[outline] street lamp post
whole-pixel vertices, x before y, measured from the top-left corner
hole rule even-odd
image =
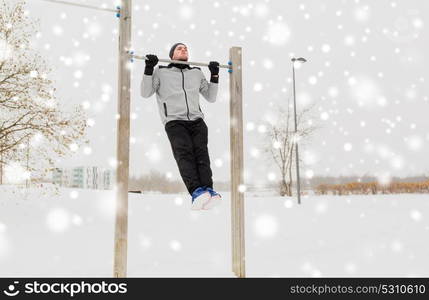
[[[301,204],[300,185],[299,163],[298,141],[297,132],[297,123],[296,102],[296,97],[295,76],[295,62],[304,63],[307,61],[305,58],[299,57],[301,58],[293,58],[291,59],[292,63],[293,77],[293,87],[294,109],[294,118],[295,132],[294,141],[296,149],[296,160],[297,192],[297,196],[298,204]]]

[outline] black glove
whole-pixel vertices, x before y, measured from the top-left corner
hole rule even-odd
[[[210,61],[208,67],[211,73],[211,75],[210,82],[214,83],[218,83],[219,75],[219,63],[215,61]]]
[[[156,65],[157,65],[158,61],[159,61],[157,56],[155,55],[150,54],[146,55],[147,60],[145,60],[145,69],[144,74],[147,75],[151,75],[153,74],[153,70]]]

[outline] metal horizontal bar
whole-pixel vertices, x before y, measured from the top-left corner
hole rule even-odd
[[[98,7],[84,4],[81,4],[64,1],[56,0],[40,0],[42,1],[49,2],[53,3],[62,4],[73,6],[81,7],[98,10],[113,12],[118,12],[118,10],[105,8]]]
[[[159,59],[159,62],[174,63],[180,64],[184,64],[198,66],[206,66],[210,65],[208,63],[204,63],[188,61],[184,61],[165,59]],[[146,56],[142,56],[130,54],[130,56],[136,59],[147,60]],[[219,67],[221,68],[232,69],[232,66],[230,65],[221,65],[220,63]]]

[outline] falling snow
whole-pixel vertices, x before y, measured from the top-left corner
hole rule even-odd
[[[312,119],[319,129],[310,139],[300,141],[301,176],[306,180],[316,179],[320,176],[371,175],[382,185],[388,185],[395,177],[428,175],[427,149],[429,140],[427,112],[429,108],[427,81],[429,74],[425,63],[428,44],[425,39],[427,2],[423,1],[412,5],[406,1],[370,2],[358,1],[319,1],[317,5],[300,1],[219,2],[176,1],[167,6],[162,1],[149,1],[134,4],[132,48],[139,54],[155,53],[166,59],[171,45],[176,42],[187,42],[192,60],[227,62],[229,46],[243,46],[244,160],[246,180],[237,190],[246,197],[252,192],[253,184],[270,185],[281,178],[275,164],[267,158],[262,140],[267,136],[278,104],[293,111],[292,57],[305,57],[307,63],[295,63],[297,110],[314,107]],[[286,275],[319,277],[329,275],[427,275],[428,267],[423,255],[429,250],[425,243],[419,246],[405,233],[425,235],[429,231],[424,195],[403,196],[397,195],[353,196],[347,200],[337,197],[304,198],[305,206],[296,205],[294,198],[268,198],[249,197],[248,219],[249,233],[249,263],[255,274],[271,275],[280,270],[291,270]],[[27,0],[28,16],[40,19],[40,27],[31,44],[49,63],[54,71],[50,74],[30,70],[24,75],[30,80],[53,79],[62,106],[78,104],[87,112],[89,145],[68,144],[73,157],[64,158],[63,163],[71,165],[103,165],[114,170],[118,167],[116,153],[118,33],[117,23],[112,15],[82,10],[79,15],[63,6]],[[97,241],[89,251],[100,254],[99,273],[104,274],[101,267],[111,257],[111,253],[102,254],[111,244],[114,212],[116,207],[114,191],[95,193],[77,189],[62,191],[61,201],[34,199],[30,202],[1,202],[0,219],[0,263],[26,258],[22,249],[42,246],[24,244],[32,238],[23,228],[31,229],[24,218],[20,229],[9,217],[32,218],[41,240],[65,236],[64,254],[74,248],[76,231],[91,244],[91,230],[97,227]],[[206,237],[222,232],[223,237],[212,237],[221,244],[227,239],[227,204],[210,215],[187,214],[189,196],[185,194],[133,199],[130,220],[136,239],[131,251],[132,260],[145,259],[140,250],[155,256],[158,249],[183,271],[188,253],[196,253],[197,261],[216,274],[223,274],[223,262],[230,261],[225,247],[219,247]],[[141,99],[139,89],[144,62],[129,61],[127,66],[132,72],[131,97],[130,174],[159,170],[168,179],[178,178],[176,163],[158,115],[155,98]],[[228,73],[220,72],[218,102],[208,103],[201,97],[201,105],[209,131],[209,149],[215,181],[229,181],[231,160],[228,151],[230,127]],[[24,184],[33,175],[21,161],[9,161],[3,169],[6,184]],[[47,259],[55,261],[53,265],[70,264],[70,274],[57,269],[58,275],[82,275],[72,264],[74,255],[61,257],[54,249],[49,249]],[[16,57],[16,53],[27,45],[12,46],[0,37],[0,63]],[[170,270],[161,256],[130,272],[137,275],[149,268],[155,273]],[[283,269],[263,265],[266,259],[271,259],[271,251],[292,264]],[[43,144],[44,137],[39,134],[31,138],[30,147]],[[35,96],[33,102],[49,106],[54,104]],[[280,141],[271,139],[271,148],[281,150]],[[170,226],[153,211],[163,211]],[[342,236],[344,241],[335,235],[342,230],[354,233]],[[202,238],[201,249],[196,249],[195,236]],[[0,269],[15,274],[9,263]],[[37,261],[31,266],[46,275]],[[22,235],[24,243],[19,245],[16,233]],[[396,234],[386,234],[393,227],[397,228]],[[26,270],[17,268],[16,274],[23,275]],[[314,249],[321,253],[320,257],[312,255]],[[114,0],[103,4],[109,8]],[[209,70],[202,68],[206,78]],[[143,214],[149,214],[150,223]]]

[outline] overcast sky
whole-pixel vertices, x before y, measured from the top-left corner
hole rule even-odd
[[[290,57],[294,55],[306,57],[309,61],[297,71],[298,108],[315,103],[314,119],[321,127],[307,144],[301,148],[303,176],[374,175],[384,178],[429,173],[429,162],[427,155],[429,140],[429,104],[427,83],[429,70],[425,62],[429,46],[426,20],[429,2],[420,0],[372,1],[347,0],[277,1],[177,1],[133,0],[133,45],[138,54],[154,53],[167,59],[170,46],[176,42],[186,42],[190,51],[190,60],[207,62],[212,59],[226,64],[230,46],[243,47],[244,139],[245,153],[244,162],[247,182],[261,183],[276,179],[278,172],[262,154],[263,121],[275,117],[275,105],[284,105],[292,94]],[[75,104],[85,104],[92,126],[89,130],[90,148],[80,148],[74,156],[58,163],[62,166],[95,165],[109,167],[115,160],[116,120],[117,102],[116,93],[117,75],[118,19],[112,13],[50,3],[39,0],[27,0],[29,16],[40,20],[40,33],[34,40],[34,47],[40,51],[55,70],[52,75],[58,90],[57,95],[65,109]],[[136,61],[133,65],[132,93],[131,158],[131,174],[141,174],[155,168],[177,179],[179,175],[168,140],[158,114],[155,97],[144,99],[139,96],[139,86],[144,67],[144,62]],[[219,95],[216,103],[208,103],[201,97],[201,105],[209,131],[209,150],[215,180],[229,180],[229,101],[228,72],[221,70]],[[77,2],[114,8],[117,1],[104,0],[76,1]]]

